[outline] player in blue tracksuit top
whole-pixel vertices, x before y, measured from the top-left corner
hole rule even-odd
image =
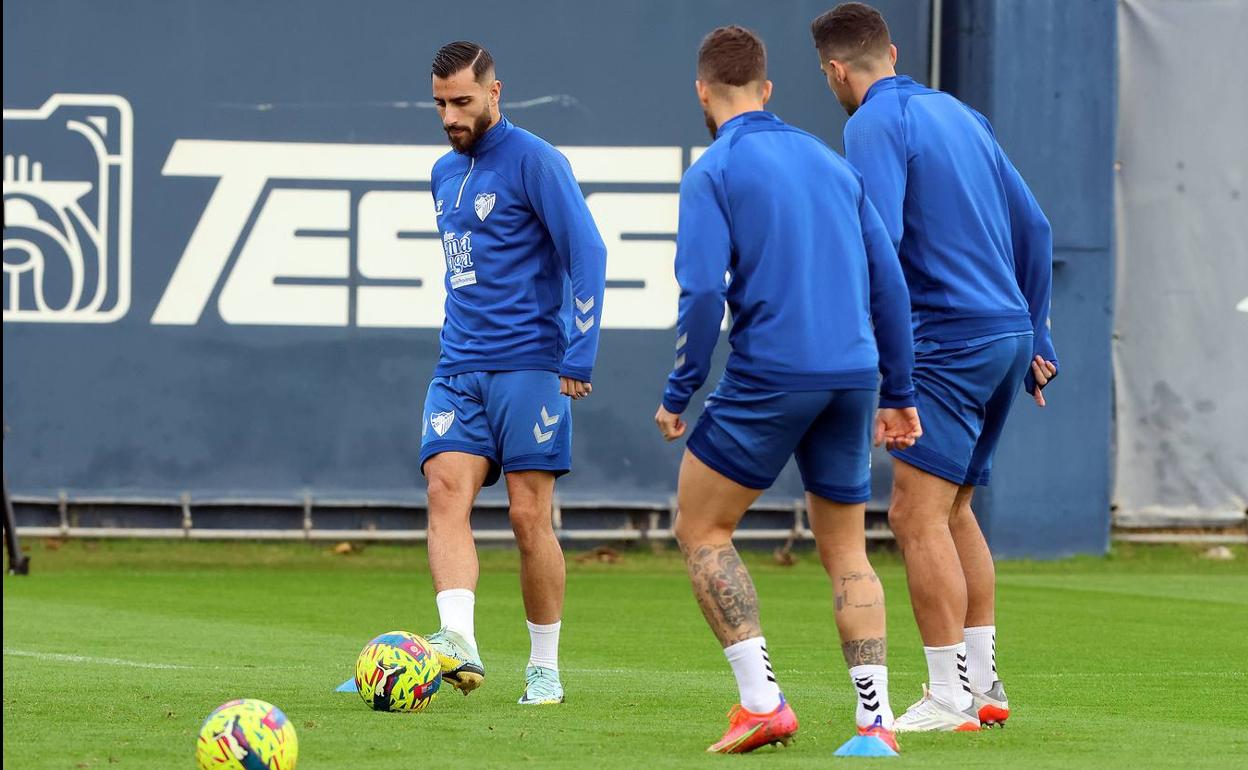
[[[429,558],[442,628],[428,637],[439,655],[445,679],[466,693],[483,683],[484,673],[475,637],[473,612],[478,565],[469,516],[479,489],[506,474],[511,520],[522,560],[521,581],[532,647],[521,704],[562,703],[557,654],[565,581],[564,559],[550,518],[555,478],[571,469],[571,400],[589,396],[598,342],[605,277],[605,248],[566,158],[545,141],[509,122],[499,111],[500,87],[489,52],[475,43],[459,42],[442,47],[433,61],[433,94],[453,149],[435,164],[430,181],[446,264],[446,298],[440,357],[425,400],[420,461],[429,486]]]
[[[724,26],[706,36],[699,53],[697,91],[715,140],[682,179],[675,272],[681,288],[674,368],[655,420],[669,441],[686,432],[681,415],[708,374],[726,303],[732,316],[728,365],[688,441],[680,472],[675,528],[699,602],[736,675],[741,706],[712,752],[737,753],[789,738],[798,725],[779,690],[763,638],[754,587],[730,540],[744,513],[794,455],[807,490],[811,526],[838,596],[835,615],[858,699],[858,728],[891,741],[885,658],[883,593],[865,553],[864,516],[869,493],[871,439],[898,447],[912,445],[920,430],[911,387],[912,348],[908,296],[897,256],[857,174],[847,162],[811,135],[762,110],[771,92],[763,44],[752,31]]]
[[[812,34],[829,85],[851,117],[843,131],[847,157],[863,175],[866,189],[898,249],[911,295],[916,355],[914,381],[925,436],[912,447],[894,450],[894,486],[890,523],[905,557],[913,606],[928,658],[930,693],[896,721],[898,730],[969,730],[1008,719],[1008,702],[996,671],[994,574],[991,555],[970,506],[974,489],[989,482],[993,454],[1013,401],[1023,386],[1044,407],[1043,388],[1058,372],[1049,326],[1053,239],[1046,219],[1024,181],[999,146],[986,119],[951,96],[895,75],[896,52],[881,14],[863,3],[844,3],[813,21]]]

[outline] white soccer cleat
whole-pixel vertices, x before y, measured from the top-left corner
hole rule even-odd
[[[973,708],[977,714],[982,726],[1004,726],[1010,715],[1008,700],[1001,681],[996,679],[990,688],[984,694],[972,690],[973,700]]]
[[[935,698],[924,684],[923,689],[923,698],[914,704],[902,715],[895,720],[893,731],[898,732],[915,732],[938,731],[967,732],[980,730],[980,724],[974,706],[965,711],[960,711]]]

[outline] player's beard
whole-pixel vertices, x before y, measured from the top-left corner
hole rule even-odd
[[[454,134],[449,128],[445,129],[450,143],[456,152],[465,153],[470,151],[490,127],[491,117],[488,109],[473,120],[472,126],[468,128],[466,133]]]
[[[718,127],[711,115],[704,110],[705,123],[713,142],[717,137]]]

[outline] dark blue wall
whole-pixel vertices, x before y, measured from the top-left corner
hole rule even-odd
[[[740,23],[757,29],[769,45],[774,111],[839,147],[844,116],[820,75],[808,25],[828,0],[694,2],[583,0],[438,2],[309,0],[272,2],[5,0],[3,95],[5,110],[37,108],[57,93],[118,94],[133,108],[133,297],[123,317],[110,323],[12,322],[6,298],[4,332],[4,413],[11,427],[4,463],[17,494],[173,498],[187,490],[195,497],[294,499],[301,495],[388,501],[419,501],[424,486],[416,467],[424,390],[437,353],[437,332],[429,328],[367,328],[360,323],[356,290],[376,285],[359,267],[361,197],[376,190],[425,191],[430,160],[412,161],[395,182],[273,178],[241,202],[253,207],[241,234],[206,227],[206,236],[236,238],[222,275],[231,275],[263,209],[282,191],[339,191],[344,198],[328,221],[303,226],[350,240],[351,273],[322,283],[352,290],[351,320],[338,326],[230,325],[218,311],[226,277],[214,283],[203,313],[188,325],[153,324],[154,313],[207,206],[227,185],[166,166],[177,143],[192,140],[444,147],[445,137],[429,104],[429,62],[438,45],[457,38],[475,38],[492,48],[504,86],[503,106],[512,119],[560,146],[671,147],[676,151],[670,179],[658,184],[585,183],[586,192],[662,193],[672,214],[677,179],[693,148],[709,141],[692,89],[697,46],[703,34],[719,24]],[[575,407],[574,472],[559,485],[563,496],[627,503],[665,501],[674,489],[680,446],[662,443],[651,421],[672,359],[672,329],[631,329],[605,324],[593,397]],[[907,54],[905,72],[926,77],[930,36],[928,2],[880,2]],[[5,118],[4,153],[41,156],[49,180],[74,172],[68,154]],[[801,496],[800,484],[790,468],[771,493],[777,500]],[[415,196],[412,229],[433,228],[427,195]],[[672,313],[674,298],[645,312]]]
[[[393,180],[271,179],[259,192],[222,274],[230,276],[263,208],[281,191],[337,190],[344,196],[340,219],[318,228],[350,240],[351,270],[339,281],[352,295],[349,321],[336,326],[230,324],[221,316],[222,277],[194,324],[155,324],[153,315],[219,183],[165,166],[180,139],[436,148],[445,142],[428,102],[428,60],[438,44],[466,36],[493,48],[505,86],[504,107],[513,119],[563,147],[673,147],[673,178],[657,183],[585,182],[585,193],[674,194],[679,170],[708,139],[691,88],[698,39],[715,24],[742,23],[759,30],[769,44],[776,112],[839,146],[844,117],[822,80],[808,35],[809,20],[832,4],[826,0],[675,2],[669,0],[439,3],[380,1],[94,3],[87,0],[8,0],[3,4],[5,153],[32,152],[8,111],[40,107],[53,93],[117,94],[133,108],[133,296],[123,317],[110,323],[14,323],[10,318],[5,279],[4,412],[13,429],[5,448],[5,466],[17,493],[173,498],[185,490],[197,497],[293,499],[301,495],[392,501],[419,501],[423,485],[415,467],[422,396],[437,351],[436,331],[426,328],[371,328],[361,325],[357,290],[380,284],[360,270],[360,200],[371,191],[425,191],[428,160],[414,161]],[[1004,555],[1103,551],[1107,543],[1109,490],[1111,234],[1115,61],[1113,0],[944,0],[942,85],[986,114],[1053,222],[1058,249],[1052,324],[1064,368],[1043,412],[1021,398],[998,457],[993,487],[980,493],[978,506],[994,551]],[[674,487],[680,447],[662,443],[650,423],[672,355],[672,330],[606,326],[593,398],[576,406],[575,472],[560,484],[564,497],[626,503],[666,501]],[[901,52],[901,71],[925,80],[929,55],[929,3],[880,0]],[[798,497],[801,487],[790,467],[771,494],[773,501]],[[885,503],[889,463],[876,456],[876,505]],[[433,225],[429,211],[412,214],[415,230]],[[64,171],[49,150],[47,178]],[[667,302],[642,313],[671,312]]]
[[[1039,410],[1025,394],[1019,398],[996,460],[992,486],[977,493],[977,511],[994,553],[1001,555],[1056,556],[1079,552],[1104,552],[1108,547],[1112,402],[1113,192],[1116,74],[1116,3],[1111,0],[945,0],[942,28],[942,86],[989,117],[1003,146],[1032,189],[1053,225],[1055,244],[1054,293],[1051,325],[1063,373],[1046,392],[1050,405]]]

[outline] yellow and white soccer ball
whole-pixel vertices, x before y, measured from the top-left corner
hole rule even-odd
[[[377,637],[368,643],[358,657],[355,669],[355,678],[359,693],[366,704],[377,711],[421,711],[430,703],[441,684],[441,666],[435,652],[424,638],[404,631],[392,631]]]
[[[252,699],[240,699],[225,703],[211,713],[201,728],[196,749],[197,766],[201,770],[294,770],[297,761],[298,743],[294,727],[280,709],[264,701]]]

